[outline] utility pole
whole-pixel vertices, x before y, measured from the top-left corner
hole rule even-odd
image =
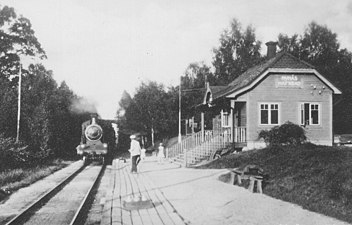
[[[17,121],[17,128],[16,143],[20,142],[19,141],[20,125],[20,120],[21,104],[21,91],[22,75],[22,68],[21,70],[22,64],[20,63],[19,73],[18,90],[18,104]]]
[[[181,133],[181,86],[182,76],[180,76],[179,92],[179,126],[178,131],[179,129],[178,139],[178,143],[181,143],[182,138]]]

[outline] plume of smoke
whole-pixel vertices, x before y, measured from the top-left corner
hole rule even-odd
[[[70,108],[70,110],[74,113],[79,114],[90,113],[88,114],[97,113],[97,110],[95,105],[94,102],[89,100],[85,98],[79,98],[72,101]]]

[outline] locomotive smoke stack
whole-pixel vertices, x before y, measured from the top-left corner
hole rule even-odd
[[[92,119],[92,124],[96,124],[96,118],[94,116]]]

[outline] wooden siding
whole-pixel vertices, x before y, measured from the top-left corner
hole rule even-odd
[[[319,144],[323,144],[332,145],[332,90],[330,89],[320,80],[313,74],[305,75],[297,74],[303,84],[299,87],[292,88],[284,87],[278,87],[275,85],[277,80],[282,76],[278,75],[272,74],[267,77],[254,88],[237,99],[247,100],[247,140],[250,142],[258,142],[258,133],[264,129],[269,129],[273,127],[273,125],[260,125],[259,122],[260,118],[259,109],[259,103],[279,103],[279,124],[282,124],[288,121],[298,124],[300,123],[300,104],[305,102],[310,103],[316,103],[320,104],[320,125],[307,125],[305,128],[309,140]],[[320,90],[322,94],[318,94]]]

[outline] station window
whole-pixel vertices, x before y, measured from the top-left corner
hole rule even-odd
[[[316,103],[301,103],[301,119],[300,121],[301,125],[319,125],[320,123],[320,105]]]
[[[261,103],[260,106],[260,124],[263,125],[278,125],[279,123],[279,104],[275,103]]]

